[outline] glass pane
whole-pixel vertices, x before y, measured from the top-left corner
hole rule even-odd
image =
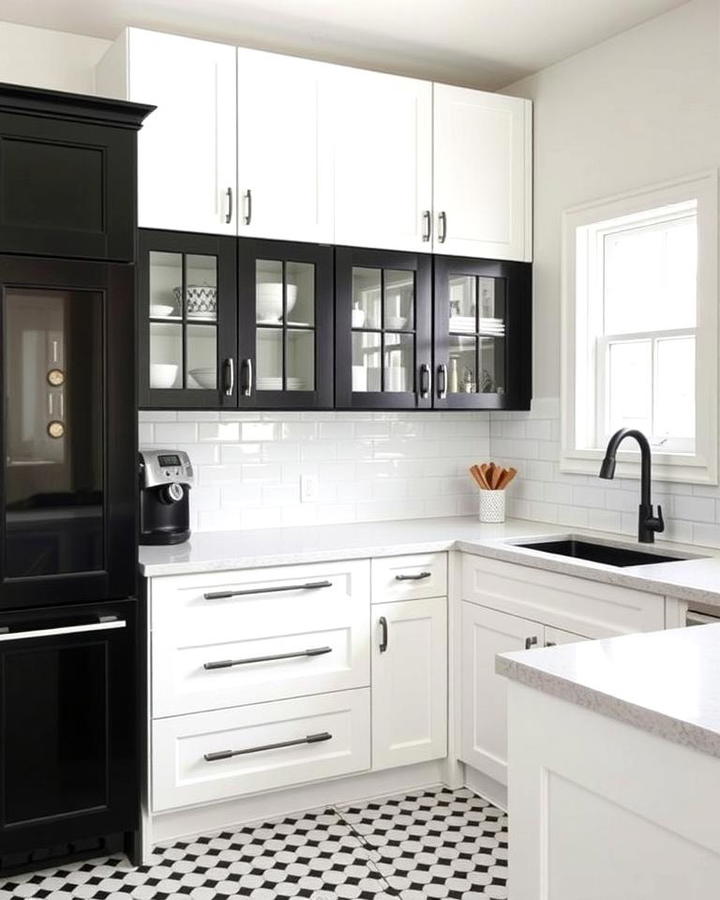
[[[353,267],[352,274],[352,328],[358,328],[381,329],[381,273],[380,269]]]
[[[448,393],[473,393],[477,391],[476,363],[476,346],[477,338],[473,337],[450,335],[449,340]]]
[[[259,391],[283,391],[283,329],[269,328],[257,328],[256,338],[257,387]]]
[[[491,336],[503,336],[505,332],[505,322],[506,310],[505,291],[506,283],[503,279],[486,278],[482,277],[478,279],[479,303],[479,312],[478,329],[481,334]]]
[[[182,313],[182,254],[150,251],[149,259],[150,316],[157,318],[180,317]]]
[[[286,390],[291,391],[311,391],[315,389],[315,346],[315,331],[297,331],[289,330],[287,334],[287,379]]]
[[[150,366],[149,379],[151,389],[159,389],[182,388],[182,360],[183,356],[182,341],[182,324],[151,322],[150,327]]]
[[[651,434],[652,390],[652,348],[650,340],[610,343],[608,350],[608,364],[607,387],[609,394],[607,432],[613,432],[622,427],[634,427]]]
[[[213,256],[187,254],[186,259],[186,302],[185,306],[187,318],[193,320],[208,320],[215,321],[217,317],[217,258]]]
[[[103,512],[103,359],[102,294],[88,291],[7,288],[4,296],[5,428],[6,576],[25,577],[102,569],[104,565]]]
[[[288,323],[292,325],[302,325],[313,326],[315,321],[315,264],[288,261],[286,265],[287,295],[287,309]]]
[[[451,276],[449,283],[449,330],[458,333],[474,333],[477,328],[477,280],[475,276]]]
[[[108,662],[105,642],[99,639],[91,644],[71,647],[45,646],[28,649],[15,649],[5,654],[3,661],[3,699],[5,720],[14,726],[5,730],[4,791],[5,821],[8,825],[102,807],[107,803],[107,744],[106,739]]]
[[[352,338],[352,391],[357,392],[377,392],[381,390],[381,337],[379,333],[355,332]]]
[[[190,389],[200,389],[213,390],[217,388],[217,328],[213,325],[187,325],[187,373],[186,386]]]
[[[415,275],[414,271],[386,270],[384,275],[385,279],[385,319],[384,328],[391,330],[413,330],[414,323]]]
[[[414,366],[414,335],[385,333],[385,375],[384,391],[389,392],[406,392],[414,390],[413,380]]]
[[[482,337],[480,341],[479,349],[480,357],[480,373],[478,389],[480,393],[488,393],[505,394],[505,342],[503,338],[488,338]]]
[[[695,438],[695,336],[673,338],[659,339],[656,345],[656,377],[654,437]]]
[[[258,323],[276,324],[282,322],[283,312],[283,283],[282,262],[278,260],[256,260],[256,319]]]

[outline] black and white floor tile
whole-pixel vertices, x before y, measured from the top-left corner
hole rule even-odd
[[[123,857],[108,857],[0,880],[0,900],[221,900],[227,896],[256,900],[306,900],[429,900],[433,898],[507,900],[507,821],[504,813],[467,790],[454,791],[439,789],[290,817],[155,849],[150,865],[133,869]]]

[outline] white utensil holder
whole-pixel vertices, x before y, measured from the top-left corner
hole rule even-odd
[[[485,523],[501,523],[505,521],[505,490],[479,490],[479,521]]]

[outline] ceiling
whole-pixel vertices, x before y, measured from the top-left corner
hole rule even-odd
[[[31,0],[2,0],[0,18],[6,21],[105,38],[114,39],[125,25],[141,26],[371,68],[375,68],[494,90],[684,3],[685,0],[439,0]]]

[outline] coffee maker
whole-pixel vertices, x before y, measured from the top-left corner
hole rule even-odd
[[[189,515],[189,493],[194,480],[192,467],[188,454],[182,451],[168,450],[146,450],[139,451],[140,505],[140,545],[167,545],[181,543],[190,538]]]

